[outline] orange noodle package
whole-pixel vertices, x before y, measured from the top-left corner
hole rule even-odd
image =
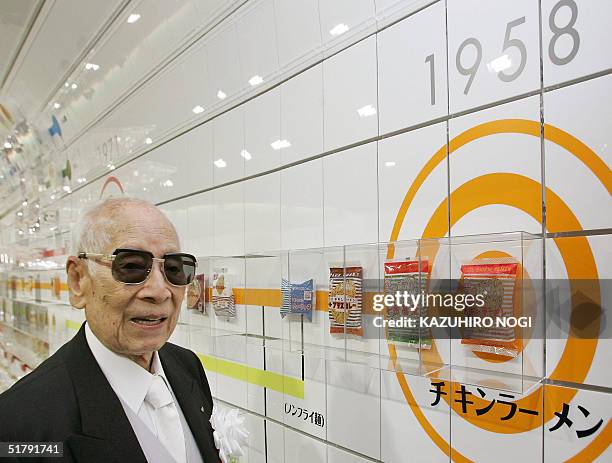
[[[520,309],[520,298],[517,292],[517,279],[520,269],[520,264],[510,258],[496,258],[486,259],[475,259],[471,264],[461,265],[463,294],[472,294],[476,297],[480,296],[484,304],[480,307],[476,306],[465,309],[465,313],[469,317],[479,318],[490,317],[494,320],[498,317],[503,320],[514,317]],[[516,357],[521,349],[521,339],[516,334],[514,326],[509,322],[506,326],[494,323],[491,327],[477,326],[469,326],[463,328],[461,344],[470,345],[473,351],[488,353],[508,357]]]
[[[345,333],[359,336],[363,336],[362,317],[362,307],[363,303],[362,298],[363,293],[362,286],[362,279],[363,271],[362,267],[356,266],[343,268],[341,267],[334,267],[330,268],[330,281],[329,288],[328,303],[330,326],[330,333]]]

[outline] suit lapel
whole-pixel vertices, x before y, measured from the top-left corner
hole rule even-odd
[[[146,463],[146,459],[118,398],[97,363],[86,341],[84,323],[77,334],[69,343],[68,356],[66,364],[72,380],[77,401],[81,416],[82,434],[74,434],[67,439],[67,444],[78,461],[90,462],[94,463],[114,461],[121,462],[139,462]]]
[[[203,461],[207,463],[215,463],[219,462],[218,454],[212,438],[212,428],[209,421],[212,412],[206,404],[203,398],[203,393],[195,378],[189,375],[188,371],[173,354],[166,349],[162,348],[159,353],[161,363],[175,395],[200,451]]]

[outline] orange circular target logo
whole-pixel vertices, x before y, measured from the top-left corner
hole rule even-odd
[[[513,173],[500,172],[487,174],[471,179],[454,190],[438,205],[429,219],[422,234],[422,238],[446,237],[449,227],[449,201],[452,206],[450,210],[450,228],[471,211],[490,205],[504,205],[521,211],[542,224],[542,184],[526,176]],[[541,134],[541,122],[519,119],[505,119],[487,122],[468,129],[444,145],[432,156],[418,174],[406,193],[395,220],[389,241],[397,241],[406,215],[417,193],[434,169],[463,146],[481,138],[499,134],[520,134],[539,138]],[[547,398],[544,408],[543,386],[515,401],[517,406],[535,410],[543,410],[543,416],[517,415],[512,427],[459,413],[460,405],[451,401],[448,395],[442,397],[456,414],[480,429],[501,434],[519,434],[542,426],[554,417],[554,412],[561,409],[562,403],[569,403],[577,393],[576,389],[562,388]],[[548,377],[552,380],[557,379],[578,384],[583,383],[592,365],[598,343],[597,339],[580,339],[570,331],[559,361]],[[544,124],[544,138],[560,146],[576,157],[607,190],[612,195],[612,174],[604,161],[590,148],[572,135],[554,126]],[[568,242],[561,239],[553,238],[560,253],[570,282],[580,278],[595,280],[599,278],[596,262],[590,244],[583,235]],[[396,374],[402,392],[417,420],[435,444],[455,462],[469,462],[473,461],[451,446],[435,429],[417,404],[404,375],[400,370]],[[546,226],[548,230],[583,230],[579,220],[566,203],[552,189],[544,188],[547,205]],[[591,461],[607,449],[612,438],[612,421],[609,420],[603,430],[583,449],[566,462]],[[435,365],[443,363],[432,339],[432,348],[427,354]],[[599,289],[595,287],[589,297],[601,307],[601,300]],[[484,407],[488,402],[476,396],[470,396],[476,406]],[[388,348],[392,359],[397,358],[395,346],[389,343]],[[394,258],[394,246],[389,246],[386,258]],[[435,249],[429,258],[435,264]]]

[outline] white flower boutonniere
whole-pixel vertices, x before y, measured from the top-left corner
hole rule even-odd
[[[243,455],[243,448],[246,444],[249,434],[244,424],[245,416],[241,415],[238,409],[223,408],[216,404],[214,404],[210,422],[214,431],[213,435],[214,439],[215,445],[219,451],[219,455],[223,463],[228,463],[232,460]]]

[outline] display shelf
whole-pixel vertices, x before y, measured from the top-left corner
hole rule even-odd
[[[444,379],[520,392],[530,389],[544,377],[543,346],[542,241],[539,235],[517,232],[496,234],[437,238],[269,252],[239,256],[219,256],[200,258],[199,270],[204,269],[206,285],[204,311],[190,311],[184,322],[191,325],[190,342],[205,345],[207,352],[238,362],[246,361],[250,349],[317,360],[338,362],[387,371]],[[221,271],[232,284],[226,295],[234,299],[236,314],[232,320],[212,310],[215,278]],[[476,319],[483,323],[496,323],[495,327],[477,324]],[[529,320],[530,326],[514,325]]]

